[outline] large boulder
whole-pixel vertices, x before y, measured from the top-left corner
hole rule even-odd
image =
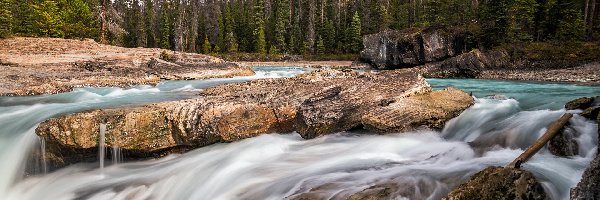
[[[532,173],[519,169],[513,168],[489,167],[472,176],[469,181],[461,185],[456,189],[450,193],[443,199],[448,200],[469,200],[473,199],[486,200],[519,200],[548,199],[541,184],[535,178]]]
[[[405,131],[416,128],[423,127],[438,129],[442,129],[447,121],[459,115],[464,110],[473,104],[473,98],[468,94],[458,89],[450,87],[442,90],[425,93],[419,93],[406,97],[399,97],[392,103],[387,106],[378,107],[370,111],[362,117],[362,122],[366,129],[381,132],[394,132]]]
[[[580,182],[579,182],[575,188],[571,189],[571,200],[583,200],[600,199],[600,156],[596,156],[596,158],[591,162],[589,167],[585,171]]]
[[[439,128],[446,121],[472,104],[474,100],[467,94],[454,88],[431,94],[431,88],[420,75],[413,70],[401,70],[359,74],[355,72],[346,72],[325,69],[290,78],[257,80],[243,83],[229,84],[207,89],[193,99],[151,104],[139,107],[97,110],[72,114],[47,120],[38,127],[36,131],[46,142],[49,162],[57,167],[95,156],[94,150],[98,147],[99,123],[107,123],[106,138],[106,147],[111,148],[120,148],[128,156],[134,158],[144,158],[154,156],[160,156],[173,151],[183,151],[220,142],[229,142],[268,133],[284,133],[296,131],[304,138],[313,138],[318,136],[361,127],[366,123],[365,116],[383,117],[375,115],[373,111],[378,109],[405,110],[401,115],[415,119],[402,126],[408,128],[426,127]],[[376,126],[383,131],[396,131],[401,125],[394,123],[383,123]],[[88,157],[80,155],[76,150],[86,150]],[[403,101],[407,101],[406,106],[400,106]]]
[[[474,45],[467,40],[467,34],[461,31],[457,31],[442,29],[432,29],[434,28],[420,31],[413,30],[404,32],[388,30],[382,32],[364,36],[363,41],[364,49],[361,53],[361,59],[372,64],[375,68],[382,69],[393,69],[417,66],[432,62],[441,61],[470,50]]]
[[[597,97],[584,97],[573,100],[566,103],[565,108],[565,109],[570,110],[575,110],[579,109],[580,110],[584,110],[594,106],[600,106],[600,96],[595,96]]]

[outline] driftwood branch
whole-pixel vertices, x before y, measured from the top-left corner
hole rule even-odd
[[[547,130],[542,137],[541,137],[524,152],[507,166],[507,168],[520,168],[520,165],[530,159],[534,155],[549,141],[556,135],[560,132],[560,131],[566,124],[573,115],[570,113],[565,113],[557,120],[550,124]]]

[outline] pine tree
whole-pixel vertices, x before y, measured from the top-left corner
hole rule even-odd
[[[266,54],[266,43],[265,28],[265,24],[263,19],[264,15],[263,8],[264,10],[264,1],[262,0],[257,0],[255,1],[254,10],[254,16],[253,20],[254,30],[253,32],[255,44],[254,47],[255,52],[262,54]]]
[[[146,47],[156,47],[155,22],[155,15],[154,4],[152,0],[145,0],[144,7],[145,8],[144,17],[146,29],[146,44],[145,42]]]
[[[227,52],[232,53],[237,52],[238,50],[238,43],[233,33],[234,32],[229,32],[226,37],[225,42],[226,40]]]
[[[12,32],[27,36],[33,36],[37,31],[37,22],[36,24],[37,16],[34,7],[35,3],[30,0],[19,0],[15,1],[12,1],[13,5],[13,10],[12,15],[13,23]]]
[[[2,38],[6,37],[12,33],[12,24],[13,20],[12,15],[10,8],[10,6],[12,2],[12,0],[0,0],[0,38]]]
[[[352,18],[352,21],[350,26],[349,37],[349,46],[351,50],[351,52],[355,53],[360,51],[362,48],[361,24],[361,22],[360,17],[358,13],[359,12],[355,12]]]
[[[61,38],[64,37],[64,33],[62,30],[63,26],[63,22],[60,15],[59,10],[58,4],[54,1],[46,0],[39,4],[34,6],[35,11],[37,16],[37,20],[36,20],[39,31],[42,36],[57,37]]]
[[[319,35],[319,39],[318,37],[316,48],[317,48],[317,54],[321,55],[325,53],[326,52],[326,48],[323,40]]]
[[[583,40],[585,35],[585,26],[582,15],[580,10],[569,1],[565,2],[558,1],[561,2],[557,5],[561,7],[560,14],[558,15],[562,17],[558,20],[558,28],[556,38],[560,41],[570,42]]]
[[[275,54],[283,52],[286,52],[286,48],[287,46],[285,42],[285,38],[287,34],[286,32],[286,28],[287,12],[288,2],[285,0],[276,0],[275,14],[274,21],[275,19],[274,26],[274,41],[272,46],[271,49],[275,49],[274,51],[270,51],[270,53],[274,53]]]
[[[509,10],[510,24],[508,32],[508,39],[511,41],[529,41],[533,40],[533,29],[530,28],[533,27],[533,21],[537,6],[538,6],[535,0],[513,0],[512,4]]]
[[[202,49],[202,53],[207,54],[211,53],[211,45],[207,35],[205,33],[204,37]]]
[[[170,49],[170,34],[171,32],[170,23],[168,11],[169,9],[167,3],[166,3],[161,6],[160,30],[161,35],[160,40],[160,47],[164,49]]]
[[[509,5],[509,0],[488,0],[483,2],[481,10],[480,23],[481,26],[480,41],[484,47],[492,47],[499,44],[503,43],[507,36],[507,32],[509,28],[509,21],[508,17]]]
[[[69,1],[62,1],[61,4],[61,18],[63,22],[63,26],[62,29],[64,33],[66,38],[85,38],[94,37],[96,29],[95,28],[94,21],[92,18],[92,13],[89,7],[86,3],[81,0],[73,0]]]

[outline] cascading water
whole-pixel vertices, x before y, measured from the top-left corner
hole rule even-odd
[[[600,88],[549,84],[535,84],[473,80],[448,80],[430,79],[430,84],[436,88],[454,86],[471,92],[478,97],[475,105],[447,124],[442,132],[422,131],[384,135],[368,135],[356,133],[340,133],[306,141],[296,134],[270,134],[227,144],[218,144],[203,148],[181,155],[171,155],[161,159],[141,162],[124,163],[105,167],[101,177],[97,165],[77,164],[46,175],[35,176],[21,179],[22,164],[0,165],[0,199],[227,199],[281,199],[307,193],[323,198],[344,199],[349,195],[377,185],[391,185],[399,189],[391,191],[396,195],[412,199],[439,199],[465,179],[488,166],[503,166],[511,161],[544,132],[546,126],[566,111],[559,108],[567,101],[579,97],[600,94]],[[166,96],[181,96],[182,92],[199,89],[193,80],[160,84],[157,88],[142,88],[137,91],[115,89],[92,95],[76,95],[79,91],[65,94],[75,98],[62,98],[59,94],[33,100],[25,98],[8,102],[0,100],[0,113],[0,123],[10,125],[11,119],[18,115],[20,119],[11,121],[19,123],[8,127],[0,126],[0,160],[20,161],[27,150],[16,146],[27,142],[34,137],[34,128],[37,123],[55,115],[87,109],[160,100]],[[567,199],[569,191],[579,180],[584,169],[597,151],[597,124],[581,117],[575,117],[570,120],[573,133],[579,143],[579,155],[569,158],[556,157],[544,149],[522,166],[543,182],[545,189],[553,199]],[[508,99],[500,99],[498,95],[504,95]],[[265,70],[264,74],[274,72]],[[156,98],[151,100],[141,98]]]
[[[100,166],[100,171],[102,172],[104,168],[105,152],[106,154],[105,143],[105,139],[106,125],[105,123],[101,123],[99,127],[99,145],[98,143],[99,151],[98,149],[99,157],[98,155]]]

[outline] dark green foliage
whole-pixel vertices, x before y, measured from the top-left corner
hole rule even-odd
[[[168,15],[169,10],[168,5],[163,5],[161,9],[160,20],[160,48],[166,49],[170,49],[170,36],[171,32],[169,14]]]
[[[12,13],[10,9],[10,6],[12,2],[12,0],[0,0],[0,38],[2,38],[6,37],[11,34],[12,30],[12,24],[13,18]]]
[[[349,39],[350,39],[349,43],[349,47],[352,53],[356,53],[360,51],[362,48],[361,24],[360,15],[359,17],[358,12],[355,12],[352,18],[352,22],[351,25],[349,29]]]
[[[63,22],[59,10],[58,3],[54,1],[46,0],[39,4],[34,6],[34,9],[37,16],[36,20],[40,35],[44,36],[53,37],[64,37],[64,31],[62,30]]]
[[[549,42],[562,45],[577,44],[587,41],[596,41],[600,36],[600,19],[598,9],[591,12],[592,5],[586,6],[586,1],[558,0],[438,0],[417,1],[413,0],[369,0],[365,1],[297,0],[255,0],[246,1],[234,0],[197,1],[193,0],[107,0],[106,11],[108,23],[106,35],[107,43],[131,47],[158,47],[180,51],[211,53],[224,53],[247,52],[262,54],[319,54],[319,58],[327,54],[359,53],[362,48],[362,36],[387,29],[419,31],[430,27],[466,31],[469,39],[484,49],[500,46],[518,46],[523,47],[532,42]],[[99,19],[103,0],[0,0],[0,38],[11,35],[24,36],[39,36],[73,38],[98,38],[101,23]]]
[[[94,37],[96,30],[93,17],[90,9],[86,3],[81,0],[61,0],[61,18],[63,22],[63,26],[62,29],[66,38],[87,38]]]

